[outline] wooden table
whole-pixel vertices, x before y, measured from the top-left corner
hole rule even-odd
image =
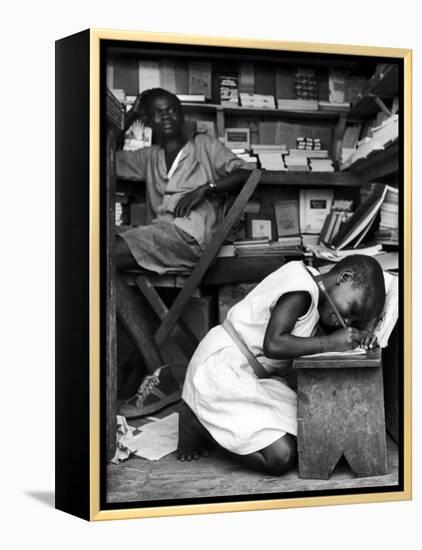
[[[381,352],[378,347],[362,355],[351,355],[343,354],[300,357],[294,361],[293,366],[297,371],[299,477],[306,479],[328,479],[340,459],[344,455],[351,468],[358,477],[381,475],[387,473],[387,459]]]

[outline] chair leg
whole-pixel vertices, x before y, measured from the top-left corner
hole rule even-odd
[[[161,321],[167,316],[169,310],[168,309],[155,289],[146,276],[142,275],[138,275],[135,280],[136,284],[154,311]],[[185,322],[179,318],[177,323],[173,328],[170,335],[172,336],[187,359],[189,360],[191,357],[198,344],[198,340]]]
[[[158,345],[162,345],[168,335],[176,324],[189,299],[194,291],[200,283],[205,273],[216,256],[228,233],[248,202],[261,178],[261,172],[258,170],[254,170],[249,177],[233,204],[227,215],[187,280],[185,285],[168,311],[156,333],[156,340]]]

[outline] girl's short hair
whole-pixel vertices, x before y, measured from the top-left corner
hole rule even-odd
[[[353,271],[353,283],[363,289],[364,293],[364,304],[363,311],[359,312],[362,321],[368,320],[378,315],[384,306],[385,300],[385,285],[383,271],[378,261],[369,256],[358,254],[345,257],[331,270],[336,273],[340,273],[346,270]]]

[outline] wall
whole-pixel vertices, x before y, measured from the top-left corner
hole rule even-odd
[[[2,385],[4,459],[10,464],[3,468],[2,499],[4,511],[2,535],[9,547],[60,548],[64,550],[77,547],[123,548],[129,545],[154,549],[169,548],[261,548],[265,546],[322,549],[415,548],[420,537],[421,492],[420,457],[420,434],[415,440],[415,464],[420,464],[415,479],[415,498],[413,502],[334,507],[106,523],[91,526],[51,509],[53,482],[53,309],[54,107],[54,40],[91,26],[181,33],[322,42],[365,44],[415,48],[415,75],[414,98],[420,97],[421,61],[420,25],[415,2],[369,2],[365,0],[344,4],[332,1],[272,2],[268,0],[245,4],[216,0],[211,3],[184,0],[147,3],[131,0],[121,3],[105,0],[62,2],[25,2],[17,1],[2,10],[3,31],[1,36],[3,57],[1,90],[3,110],[2,150],[7,149],[2,163],[7,172],[3,177],[1,304],[4,315],[0,363],[7,380]],[[414,205],[421,204],[420,167],[415,163]],[[415,354],[414,388],[422,387],[417,348]],[[420,129],[416,129],[414,142],[415,162],[421,145]],[[420,290],[415,286],[415,313],[422,306]],[[415,420],[421,422],[421,404],[414,400]],[[415,248],[414,270],[420,268],[420,252]],[[415,101],[414,120],[420,120],[420,102]],[[421,325],[415,315],[415,340],[421,332]],[[415,238],[421,228],[421,220],[415,220]]]

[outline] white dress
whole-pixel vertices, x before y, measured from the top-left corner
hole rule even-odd
[[[183,389],[182,397],[217,442],[227,450],[240,455],[250,454],[266,447],[288,433],[297,435],[296,394],[282,378],[273,377],[257,379],[246,358],[221,325],[212,329],[200,343],[189,364]],[[267,358],[263,354],[264,337],[271,313],[279,298],[286,293],[296,291],[308,291],[313,302],[306,314],[298,319],[292,331],[293,336],[311,337],[319,319],[318,306],[319,289],[302,261],[294,261],[286,264],[267,277],[240,302],[229,310],[227,318],[265,369],[274,375],[286,362]],[[319,273],[311,268],[314,274]]]

